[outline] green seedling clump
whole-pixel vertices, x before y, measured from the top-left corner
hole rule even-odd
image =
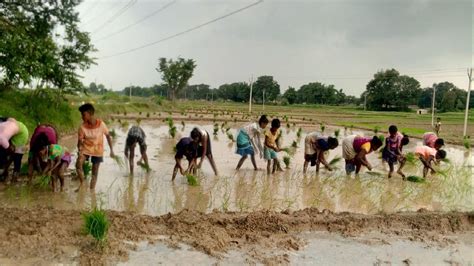
[[[113,138],[116,138],[117,136],[115,129],[113,129],[109,131],[109,135]]]
[[[84,221],[83,228],[84,233],[92,236],[96,240],[99,245],[105,242],[107,238],[108,230],[110,225],[106,215],[105,211],[95,208],[91,211],[82,214],[83,220]]]
[[[52,177],[48,175],[41,175],[36,181],[35,183],[38,187],[43,188],[47,188],[49,185],[52,179]]]
[[[419,176],[411,175],[407,177],[407,180],[411,182],[422,183],[424,183],[426,180],[423,178]]]
[[[336,157],[332,159],[329,163],[329,164],[331,167],[334,166],[342,160],[342,158],[338,156],[336,156]]]
[[[227,132],[227,135],[230,141],[231,140],[233,143],[234,141],[234,137],[232,133],[231,132]]]
[[[151,169],[148,164],[147,164],[143,162],[140,162],[137,164],[147,172],[150,172],[151,170]]]
[[[297,146],[297,142],[295,141],[292,142],[292,147],[295,148],[299,147]]]
[[[290,168],[289,167],[291,161],[291,158],[288,156],[284,156],[283,159],[284,165],[285,163],[286,168]]]
[[[86,178],[91,174],[92,168],[92,163],[89,161],[85,161],[83,165],[83,173],[85,178]]]
[[[296,134],[297,138],[301,138],[302,132],[302,128],[299,128]]]
[[[188,184],[191,186],[198,186],[199,184],[197,179],[196,176],[195,176],[191,174],[187,174],[186,176]]]
[[[112,157],[115,162],[120,168],[124,168],[125,165],[123,160],[120,156],[116,155]]]

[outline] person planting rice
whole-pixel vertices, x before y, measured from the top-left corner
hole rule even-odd
[[[57,132],[53,126],[44,124],[36,127],[31,138],[30,143],[30,150],[28,156],[28,172],[29,182],[31,183],[34,171],[42,172],[45,166],[39,154],[39,150],[43,147],[47,145],[53,144],[57,144],[58,137]]]
[[[344,138],[342,145],[342,154],[346,164],[345,167],[347,175],[351,174],[354,170],[357,176],[360,170],[362,165],[366,166],[370,172],[372,168],[365,155],[377,150],[382,146],[382,142],[377,136],[373,136],[372,138],[355,135],[351,135]]]
[[[95,110],[92,104],[87,103],[79,107],[79,111],[81,112],[83,122],[78,131],[78,158],[76,162],[76,169],[80,182],[80,189],[84,182],[83,164],[87,160],[91,159],[92,163],[92,176],[90,184],[90,189],[94,191],[97,180],[100,163],[103,162],[103,153],[104,151],[103,138],[105,134],[110,150],[110,156],[115,157],[113,150],[112,140],[107,127],[103,121],[94,116]]]
[[[2,176],[1,180],[6,181],[8,178],[8,169],[12,162],[14,163],[14,168],[12,181],[15,182],[19,175],[21,166],[21,162],[23,155],[25,146],[28,142],[29,133],[27,127],[21,122],[13,118],[7,118],[5,121],[0,123],[0,169]]]
[[[188,137],[185,137],[180,139],[176,146],[176,150],[175,159],[176,163],[173,170],[172,181],[174,180],[177,174],[178,170],[179,170],[182,176],[195,171],[197,162],[197,158],[201,156],[196,149],[192,138]],[[188,161],[188,167],[186,171],[182,166],[181,161],[185,156]]]
[[[434,148],[437,150],[441,149],[444,144],[444,140],[440,138],[433,132],[427,132],[423,134],[423,145],[433,148]]]
[[[439,149],[441,150],[435,150],[437,149],[424,145],[422,146],[417,146],[415,149],[415,155],[417,155],[424,166],[423,173],[423,178],[426,178],[427,175],[429,170],[431,170],[431,174],[435,174],[436,172],[434,168],[433,170],[432,163],[438,164],[441,160],[446,158],[446,151]]]
[[[310,162],[312,167],[316,165],[316,172],[319,172],[319,167],[321,162],[325,166],[327,170],[331,171],[333,170],[330,166],[325,157],[325,152],[331,149],[335,149],[338,145],[338,141],[336,138],[324,136],[317,132],[310,132],[305,138],[305,149],[303,173],[306,174],[307,168]]]
[[[130,174],[133,175],[134,169],[134,165],[135,147],[138,142],[140,148],[141,158],[138,160],[137,165],[144,163],[145,167],[149,167],[148,159],[146,151],[147,147],[145,140],[146,136],[143,130],[138,126],[132,126],[129,130],[127,136],[125,147],[125,158],[128,158],[129,162]]]
[[[281,136],[280,125],[280,119],[273,119],[271,123],[271,129],[265,131],[265,138],[264,157],[267,162],[267,174],[274,173],[277,169],[280,171],[284,171],[281,167],[278,159],[277,152],[282,151],[278,145],[278,140]],[[271,172],[271,164],[273,160],[273,167]]]
[[[255,153],[257,152],[262,159],[263,155],[263,147],[260,139],[261,131],[265,129],[269,122],[266,115],[262,115],[258,122],[252,123],[240,129],[237,138],[237,148],[236,153],[242,156],[237,165],[236,170],[240,169],[243,163],[247,158],[250,154],[251,161],[254,167],[254,170],[258,170],[255,159]]]
[[[382,153],[382,157],[383,161],[387,162],[389,166],[388,178],[392,178],[391,177],[394,171],[394,164],[400,162],[399,168],[397,172],[404,180],[406,175],[401,171],[406,161],[405,157],[403,156],[402,151],[403,146],[408,144],[409,140],[408,136],[401,134],[398,129],[394,124],[389,127],[389,135],[387,136],[385,141],[386,143]]]
[[[51,181],[52,191],[56,193],[56,181],[59,180],[60,182],[60,191],[62,192],[64,189],[64,174],[68,167],[71,162],[71,155],[66,148],[60,145],[56,144],[53,144],[44,146],[39,150],[39,154],[42,158],[46,158],[47,162],[45,169],[43,171],[43,175],[51,176]]]
[[[440,132],[441,126],[441,118],[439,117],[438,116],[437,121],[434,127],[435,132],[438,137]]]
[[[197,168],[200,169],[205,158],[207,157],[216,176],[218,173],[212,153],[210,137],[208,132],[202,129],[198,128],[195,128],[191,131],[190,136],[193,141],[194,147],[197,151],[198,157],[201,156],[201,161],[197,164]]]

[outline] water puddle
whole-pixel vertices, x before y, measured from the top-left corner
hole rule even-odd
[[[226,132],[219,130],[218,136],[212,136],[212,147],[220,176],[214,176],[209,163],[204,161],[199,187],[188,186],[184,177],[178,176],[173,183],[171,177],[174,165],[174,147],[179,137],[188,136],[194,125],[188,124],[182,131],[182,125],[177,124],[178,131],[175,140],[168,136],[168,127],[150,124],[142,126],[147,134],[148,154],[152,171],[148,173],[138,167],[134,177],[130,177],[127,170],[119,167],[106,153],[105,162],[101,165],[95,194],[85,191],[77,193],[73,192],[77,185],[77,181],[66,180],[67,192],[53,194],[49,190],[41,191],[20,185],[0,188],[0,206],[18,206],[23,207],[46,206],[65,209],[78,208],[88,208],[92,205],[100,205],[108,209],[128,211],[153,215],[178,212],[184,209],[190,209],[208,212],[214,209],[229,211],[250,211],[262,209],[280,210],[313,207],[339,212],[345,211],[370,214],[381,212],[413,211],[422,208],[437,211],[459,210],[464,211],[474,211],[472,199],[474,157],[459,146],[447,146],[450,164],[444,164],[445,173],[436,175],[423,184],[406,182],[396,175],[389,180],[386,176],[386,165],[382,164],[379,153],[369,155],[369,159],[381,175],[371,175],[365,171],[357,178],[346,178],[344,171],[344,161],[339,162],[337,171],[329,172],[323,169],[319,174],[315,176],[315,168],[310,168],[306,176],[302,174],[305,132],[299,140],[296,136],[296,128],[283,128],[283,146],[289,147],[295,139],[298,147],[291,161],[289,169],[269,176],[263,171],[254,171],[250,161],[246,161],[239,173],[234,170],[240,157],[235,154],[235,144],[229,140]],[[126,129],[115,127],[117,135],[114,145],[115,153],[123,156],[126,133]],[[421,175],[421,166],[407,166],[404,173]],[[329,159],[342,155],[340,147],[330,153]],[[411,151],[421,141],[414,139],[406,150]],[[256,159],[260,168],[265,169],[267,163],[263,160]],[[205,125],[205,129],[212,134],[214,125]],[[236,137],[237,129],[233,128],[229,130]],[[331,134],[334,128],[326,128]],[[73,150],[74,142],[69,146]],[[74,168],[74,160],[70,167]],[[281,160],[284,154],[279,155]]]

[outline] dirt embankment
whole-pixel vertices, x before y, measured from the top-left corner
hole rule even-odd
[[[107,246],[103,249],[96,247],[93,239],[81,233],[82,219],[79,211],[74,210],[2,208],[0,212],[3,216],[0,220],[0,258],[19,260],[31,258],[40,258],[48,262],[62,261],[66,255],[64,247],[73,247],[79,251],[77,258],[82,265],[103,264],[108,262],[128,259],[128,250],[134,248],[133,244],[128,244],[123,241],[157,241],[158,236],[166,236],[165,242],[175,248],[179,242],[184,243],[217,258],[229,249],[240,250],[264,263],[286,262],[285,256],[267,258],[258,251],[265,248],[276,248],[280,250],[297,250],[303,247],[305,241],[298,237],[298,233],[308,231],[325,231],[339,233],[346,236],[355,236],[362,233],[376,231],[389,235],[394,235],[409,240],[431,242],[442,245],[450,244],[450,240],[445,235],[472,231],[474,227],[474,213],[461,213],[457,212],[445,213],[426,212],[371,215],[363,215],[348,213],[332,213],[326,210],[321,212],[314,208],[291,212],[283,212],[261,211],[249,213],[227,213],[215,212],[207,214],[186,210],[176,214],[171,214],[155,217],[123,212],[107,211],[111,223]]]

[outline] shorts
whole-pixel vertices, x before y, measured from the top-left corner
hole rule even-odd
[[[311,162],[311,166],[315,166],[317,161],[317,154],[315,153],[313,154],[306,154],[305,153],[304,158],[306,162]]]
[[[277,154],[274,150],[267,147],[265,147],[264,150],[264,159],[267,160],[271,160],[277,158]]]
[[[98,157],[100,156],[93,156],[85,155],[86,161],[89,161],[89,159],[91,160],[92,164],[98,164],[103,162],[103,158],[102,156]]]
[[[347,174],[351,174],[350,173],[355,171],[356,169],[355,163],[354,165],[352,162],[346,162],[345,169]]]
[[[66,163],[67,165],[68,166],[69,166],[72,160],[72,157],[70,153],[69,152],[65,152],[63,156],[61,157],[61,161]],[[94,157],[96,158],[101,158],[102,160],[102,157]],[[93,156],[92,159],[94,162],[94,158]]]

